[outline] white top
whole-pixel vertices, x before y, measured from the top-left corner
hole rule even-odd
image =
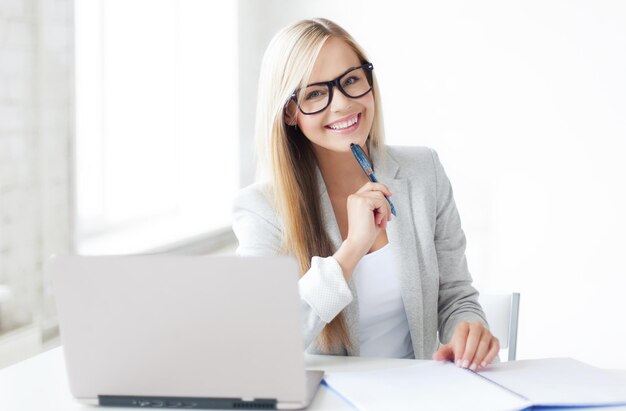
[[[364,357],[414,358],[414,354],[406,315],[401,293],[400,284],[398,280],[399,272],[396,260],[389,243],[382,248],[364,256],[356,266],[352,276],[356,287],[359,305],[360,355]]]

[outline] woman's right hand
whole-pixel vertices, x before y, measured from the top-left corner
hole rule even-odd
[[[342,267],[345,275],[347,279],[358,262],[370,249],[380,233],[387,226],[387,222],[391,220],[391,208],[385,196],[392,196],[388,187],[380,183],[368,182],[355,193],[348,196],[347,203],[348,225],[348,234],[342,245],[334,256]]]
[[[386,228],[387,222],[391,220],[391,211],[389,203],[384,195],[391,196],[391,193],[385,184],[369,182],[364,185],[356,192],[348,197],[347,202],[348,226],[348,232],[346,240],[352,244],[355,248],[365,255],[371,247],[382,230]]]

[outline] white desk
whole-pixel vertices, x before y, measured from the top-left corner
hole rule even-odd
[[[0,370],[0,411],[49,411],[94,410],[99,408],[81,404],[74,400],[69,391],[62,349],[59,347],[17,364]],[[307,368],[328,371],[347,371],[366,370],[405,366],[415,364],[415,360],[386,359],[373,359],[353,357],[318,356],[309,355],[306,359]],[[353,408],[325,387],[321,386],[312,405],[308,410],[323,410],[336,411],[353,410]],[[108,408],[102,408],[113,411],[120,410],[136,411],[137,408]],[[610,407],[601,410],[626,410],[626,407]],[[614,371],[625,375],[626,371]]]

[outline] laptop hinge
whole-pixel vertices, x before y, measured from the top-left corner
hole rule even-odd
[[[277,409],[277,400],[273,399],[251,399],[247,400],[236,398],[217,398],[195,397],[168,397],[146,396],[128,396],[106,395],[98,395],[98,401],[100,406],[136,407],[145,408],[172,408],[195,409]]]

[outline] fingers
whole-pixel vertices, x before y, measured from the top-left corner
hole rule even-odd
[[[388,187],[381,183],[368,182],[361,187],[355,194],[363,196],[363,195],[367,196],[373,194],[377,196],[382,196],[386,205],[384,206],[387,208],[386,213],[382,213],[377,203],[377,208],[376,212],[379,212],[385,215],[380,217],[376,220],[376,224],[382,228],[386,228],[386,221],[391,221],[392,216],[391,209],[390,205],[386,198],[392,195],[392,194]]]
[[[381,227],[381,228],[385,228],[387,223],[390,219],[391,211],[389,204],[384,195],[379,191],[369,191],[371,192],[362,193],[360,196],[369,200],[370,204],[370,208],[374,212],[375,216],[375,223]]]
[[[489,350],[487,354],[483,360],[480,364],[481,367],[484,368],[489,364],[491,363],[498,353],[500,349],[500,346],[499,341],[496,337],[492,337]]]
[[[465,368],[469,367],[475,355],[480,341],[482,336],[482,332],[483,328],[481,324],[477,323],[473,323],[469,325],[469,330],[466,342],[464,351],[461,358],[461,367]]]
[[[441,346],[433,355],[433,360],[449,360],[454,361],[457,366],[475,371],[480,368],[484,368],[491,363],[498,353],[500,348],[499,341],[479,322],[474,323],[462,322],[457,325],[450,343]]]
[[[493,338],[489,332],[483,333],[479,343],[474,357],[470,362],[470,367],[469,365],[470,370],[475,371],[481,366],[484,361],[485,357],[489,351],[490,345]]]
[[[495,357],[499,350],[499,341],[480,323],[460,323],[457,329],[459,336],[455,330],[455,337],[462,341],[462,337],[466,332],[466,337],[463,343],[463,350],[460,357],[455,356],[457,366],[469,369],[475,371],[480,367],[485,368]]]
[[[457,366],[462,366],[462,358],[466,347],[466,343],[470,330],[469,323],[463,322],[458,324],[453,336],[451,343],[454,348],[454,361]]]
[[[382,224],[384,219],[385,227],[387,221],[391,221],[391,207],[384,194],[380,191],[371,191],[360,194],[361,196],[379,200],[375,202],[376,209],[374,211],[382,214],[382,215],[379,221],[376,221],[376,224]]]
[[[446,344],[444,345],[443,345],[434,353],[432,358],[437,361],[452,360],[454,357],[454,353],[451,344]]]
[[[392,194],[386,185],[379,183],[378,183],[369,182],[365,184],[355,193],[360,194],[373,191],[379,191],[383,193],[383,194],[387,196],[391,196]]]

